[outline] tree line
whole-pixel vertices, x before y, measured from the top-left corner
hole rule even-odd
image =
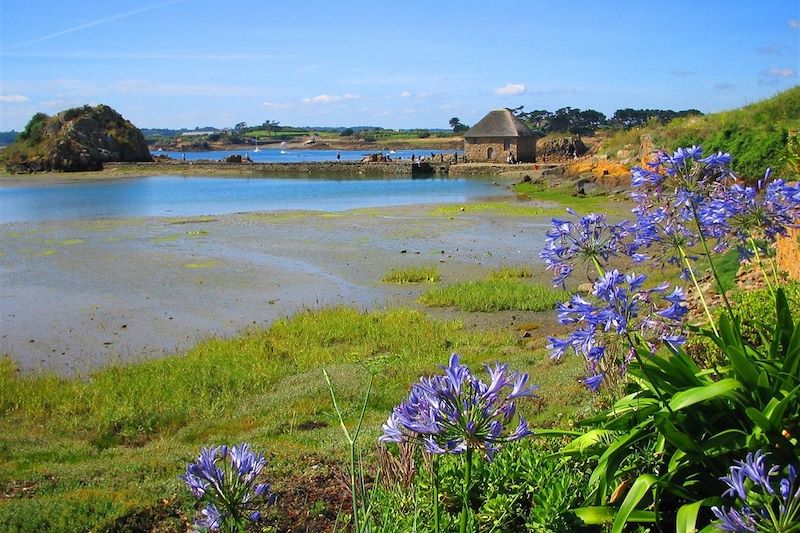
[[[592,109],[582,110],[578,108],[565,107],[552,112],[545,110],[524,111],[524,106],[509,109],[516,117],[525,122],[533,129],[545,133],[560,133],[589,134],[601,128],[612,128],[627,129],[644,126],[652,120],[664,124],[676,118],[691,116],[703,116],[702,112],[696,109],[690,109],[679,111],[656,109],[638,109],[626,108],[616,110],[610,118],[603,113]]]

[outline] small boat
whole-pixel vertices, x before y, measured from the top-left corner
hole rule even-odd
[[[285,150],[281,150],[280,153],[282,154],[284,154],[289,153]]]
[[[255,139],[255,145],[254,152],[260,152],[260,149],[258,147],[258,141],[256,137]]]

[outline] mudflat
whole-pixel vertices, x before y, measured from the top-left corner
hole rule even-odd
[[[456,206],[412,206],[337,212],[287,212],[238,214],[212,217],[108,219],[0,224],[0,269],[4,278],[0,287],[0,352],[12,356],[23,372],[50,371],[64,375],[82,374],[99,366],[165,356],[185,350],[206,336],[229,335],[253,325],[263,325],[303,309],[340,304],[368,308],[392,305],[416,305],[417,296],[428,284],[393,285],[380,282],[389,269],[436,265],[445,283],[482,277],[488,269],[506,265],[534,265],[550,218],[521,216],[492,210],[474,209],[467,205],[463,210]]]

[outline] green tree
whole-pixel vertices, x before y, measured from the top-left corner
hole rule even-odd
[[[38,112],[33,116],[19,135],[19,139],[26,141],[31,145],[38,143],[40,141],[45,121],[50,117],[44,113]]]

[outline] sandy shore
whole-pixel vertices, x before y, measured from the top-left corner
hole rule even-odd
[[[437,265],[445,283],[482,277],[488,269],[502,265],[522,265],[534,262],[549,220],[514,217],[489,211],[445,212],[429,206],[363,210],[341,213],[264,213],[178,219],[151,218],[0,224],[0,269],[3,273],[0,301],[2,316],[0,351],[13,357],[23,371],[47,370],[69,375],[107,364],[160,356],[184,350],[208,335],[229,335],[253,324],[263,325],[302,309],[341,304],[369,308],[391,305],[413,305],[424,285],[388,285],[379,281],[389,269],[422,265]]]

